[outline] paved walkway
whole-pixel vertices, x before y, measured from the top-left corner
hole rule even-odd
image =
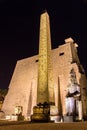
[[[4,123],[0,122],[0,130],[87,130],[87,122],[86,121],[84,122],[80,122],[66,123],[36,123],[22,122],[2,122]]]
[[[87,122],[86,121],[84,122],[80,122],[66,123],[36,123],[22,122],[2,122],[4,123],[0,122],[0,130],[87,130]]]

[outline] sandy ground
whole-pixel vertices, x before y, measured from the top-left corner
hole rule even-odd
[[[80,122],[66,123],[34,123],[22,122],[18,124],[16,122],[14,123],[10,123],[6,124],[6,123],[2,125],[0,125],[0,130],[87,130],[87,122],[86,121],[84,122]]]

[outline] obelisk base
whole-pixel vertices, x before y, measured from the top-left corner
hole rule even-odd
[[[31,122],[49,122],[50,120],[50,109],[49,104],[45,102],[44,104],[39,103],[38,105],[33,107],[33,115],[31,115]]]

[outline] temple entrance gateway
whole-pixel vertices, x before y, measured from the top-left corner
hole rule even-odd
[[[25,118],[26,119],[30,119],[30,117],[33,113],[33,109],[35,110],[34,113],[38,111],[39,107],[41,107],[39,112],[38,113],[48,109],[43,109],[45,105],[38,106],[39,103],[44,104],[46,101],[48,105],[49,103],[50,105],[50,114],[52,118],[53,119],[54,119],[53,115],[54,116],[58,119],[56,116],[62,117],[66,115],[68,120],[68,116],[71,120],[74,114],[79,120],[85,119],[83,120],[87,120],[87,80],[84,68],[83,67],[79,60],[77,47],[78,47],[77,43],[75,43],[73,39],[70,37],[66,39],[64,44],[59,43],[61,44],[56,48],[51,50],[51,45],[50,26],[50,22],[48,13],[45,10],[45,12],[41,14],[40,29],[40,34],[39,43],[40,41],[39,48],[39,56],[38,54],[24,59],[18,60],[13,73],[12,78],[8,87],[9,88],[2,107],[0,110],[4,112],[6,116],[10,115],[15,114],[14,109],[16,106],[20,106],[24,107],[22,113]],[[72,78],[69,77],[69,72],[71,76],[72,75],[75,72],[76,73]],[[75,80],[75,75],[76,75],[76,77],[77,82],[75,81],[71,81],[71,79]],[[72,68],[74,69],[74,72],[73,72],[71,72]],[[69,83],[68,81],[69,78]],[[78,88],[77,90],[75,89]],[[66,92],[65,91],[66,88]]]

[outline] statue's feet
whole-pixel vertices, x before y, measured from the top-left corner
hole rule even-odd
[[[67,112],[66,116],[73,116],[73,113],[71,113]]]

